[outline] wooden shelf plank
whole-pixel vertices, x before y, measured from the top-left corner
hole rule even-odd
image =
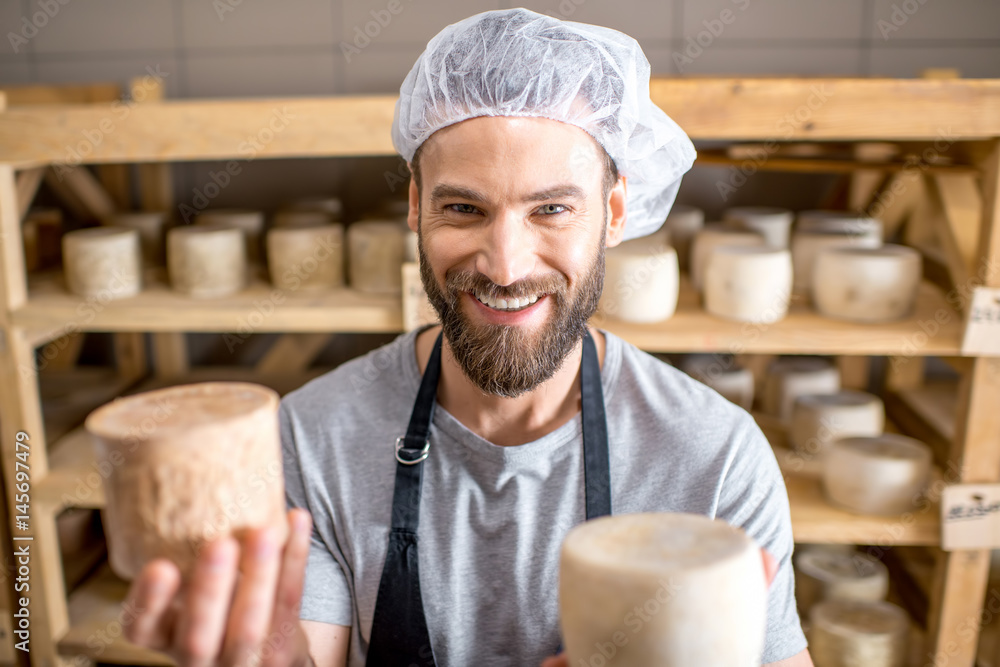
[[[104,163],[275,158],[395,155],[390,133],[396,99],[394,95],[215,100],[182,100],[120,106],[113,115],[110,104],[45,105],[9,108],[0,118],[0,162],[22,167],[46,164]],[[948,128],[947,140],[976,139],[1000,135],[1000,79],[962,79],[950,80],[817,78],[656,78],[650,82],[651,99],[674,119],[692,139],[787,140],[919,140],[942,136],[942,128]],[[85,156],[76,151],[82,133],[98,127],[109,117],[116,118],[115,129],[96,144],[87,141]],[[801,122],[794,117],[799,108],[809,111],[806,119]]]
[[[33,490],[33,501],[59,509],[69,506],[89,508],[102,508],[106,502],[103,486],[107,471],[103,471],[96,463],[96,449],[91,437],[81,425],[49,445],[49,473],[35,483]],[[316,368],[293,374],[261,374],[250,368],[222,367],[200,367],[183,376],[170,378],[159,377],[148,380],[135,386],[127,393],[138,393],[173,385],[209,381],[248,381],[268,386],[282,395],[327,372],[330,368]]]
[[[247,288],[234,295],[218,299],[194,299],[172,291],[156,271],[149,271],[142,292],[136,296],[103,303],[73,295],[66,290],[60,272],[47,272],[32,276],[29,282],[29,301],[11,316],[16,324],[35,329],[54,329],[73,325],[79,331],[165,331],[254,333],[277,332],[345,332],[378,333],[402,331],[402,297],[364,294],[347,288],[318,293],[280,291],[258,277],[253,279]]]
[[[401,298],[364,294],[348,289],[313,294],[281,292],[259,279],[235,296],[213,300],[195,300],[173,292],[162,282],[151,282],[138,296],[109,302],[102,306],[68,293],[53,273],[32,279],[29,301],[12,314],[15,324],[36,329],[50,329],[72,323],[81,331],[303,332],[357,332],[390,333],[403,331]],[[946,301],[940,289],[929,283],[922,284],[915,314],[904,320],[882,324],[860,324],[824,318],[806,305],[793,305],[786,319],[768,326],[729,321],[710,315],[700,306],[697,293],[683,279],[677,313],[665,322],[650,324],[625,323],[597,315],[591,322],[650,352],[699,352],[828,354],[918,356],[930,355],[959,356],[964,322]],[[937,328],[934,336],[927,336],[919,324]]]
[[[176,664],[167,655],[136,646],[122,637],[122,627],[131,620],[128,610],[124,609],[122,603],[128,592],[129,584],[115,576],[106,563],[99,569],[95,575],[80,585],[69,597],[70,628],[58,641],[59,653],[66,656],[84,655],[95,661],[127,665],[142,665],[171,666]]]
[[[912,410],[921,417],[937,436],[949,442],[953,441],[955,433],[956,417],[958,410],[958,399],[959,387],[957,381],[936,381],[911,389],[902,390],[897,393],[898,397]]]
[[[697,293],[683,280],[677,312],[672,318],[662,323],[646,324],[625,323],[598,317],[595,323],[646,351],[663,353],[706,352],[773,354],[810,354],[915,356],[934,355],[959,356],[964,321],[947,302],[941,289],[927,282],[922,283],[915,313],[905,320],[881,324],[859,324],[822,317],[810,307],[794,303],[785,320],[772,324],[751,324],[726,320],[710,315],[698,304]],[[928,329],[937,328],[934,336],[927,336],[921,323]]]

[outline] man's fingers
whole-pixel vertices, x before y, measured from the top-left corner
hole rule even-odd
[[[186,667],[208,667],[214,664],[221,648],[236,575],[239,547],[234,539],[226,538],[207,545],[199,557],[184,593],[183,608],[174,639],[173,652]]]
[[[170,634],[173,619],[172,602],[180,587],[181,577],[177,567],[168,560],[158,559],[147,564],[133,583],[124,603],[124,608],[132,611],[132,621],[124,625],[123,630],[126,637],[131,642],[154,649],[166,649],[169,645]]]
[[[766,582],[768,587],[772,584],[776,576],[778,568],[778,563],[774,557],[765,549],[761,548],[761,552],[763,563]]]
[[[227,627],[222,659],[223,665],[239,665],[248,664],[248,659],[252,652],[259,650],[260,644],[265,640],[270,628],[282,548],[282,543],[277,529],[271,527],[250,532],[244,542],[240,562],[240,575]]]
[[[281,628],[285,622],[297,623],[303,588],[304,574],[310,548],[312,525],[310,513],[295,508],[288,513],[290,535],[285,547],[275,604],[273,627]]]

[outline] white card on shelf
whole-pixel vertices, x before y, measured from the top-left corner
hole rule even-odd
[[[418,262],[407,262],[402,265],[403,326],[405,331],[411,331],[424,325],[438,322],[437,314],[426,295],[420,276]]]
[[[973,549],[989,549],[1000,548],[1000,484],[960,484],[947,486],[942,495],[941,503],[942,519],[942,549],[947,551]]]
[[[964,356],[1000,356],[1000,288],[996,288],[977,286],[974,290],[968,313],[961,351]]]

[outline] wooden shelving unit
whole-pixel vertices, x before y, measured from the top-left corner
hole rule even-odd
[[[941,270],[922,286],[917,311],[905,321],[871,326],[827,320],[800,304],[780,323],[757,327],[723,321],[703,313],[690,286],[683,285],[677,316],[664,323],[644,326],[597,322],[647,351],[844,355],[854,365],[867,356],[889,356],[887,389],[919,424],[937,425],[939,474],[949,483],[1000,481],[1000,359],[963,356],[964,304],[948,295],[950,288],[1000,284],[1000,80],[725,79],[653,80],[652,97],[693,139],[736,142],[831,142],[863,147],[866,142],[899,142],[918,147],[940,144],[953,163],[922,170],[897,161],[873,162],[861,154],[854,160],[777,156],[756,167],[788,171],[860,174],[850,193],[850,206],[862,206],[899,182],[902,190],[882,216],[891,232],[906,221],[906,241],[925,250]],[[4,427],[1,436],[5,480],[13,480],[14,432],[31,433],[35,556],[32,592],[33,664],[44,667],[87,659],[134,664],[161,664],[162,658],[116,639],[104,644],[95,636],[115,624],[124,585],[103,570],[69,596],[63,587],[53,518],[66,506],[100,507],[104,500],[98,483],[91,493],[73,495],[94,469],[87,437],[72,429],[46,444],[34,349],[70,331],[113,331],[126,338],[136,332],[154,332],[156,383],[182,382],[209,377],[179,361],[179,332],[233,332],[249,321],[253,331],[312,335],[339,331],[392,332],[402,330],[400,299],[366,297],[347,289],[314,296],[291,293],[256,325],[250,318],[273,289],[261,280],[232,298],[209,302],[186,299],[166,290],[161,277],[151,276],[141,296],[111,302],[82,317],[82,301],[62,290],[57,274],[26,275],[20,221],[44,169],[60,169],[84,131],[100,126],[112,107],[82,99],[78,103],[10,108],[0,114],[0,405]],[[253,159],[393,155],[390,133],[394,96],[294,99],[155,101],[133,105],[103,142],[90,146],[84,161],[93,165],[140,163],[145,207],[172,207],[163,162],[246,159],[239,146],[278,118],[287,119],[280,132],[271,132]],[[935,554],[933,573],[925,582],[929,610],[924,655],[943,656],[937,664],[972,666],[977,646],[964,621],[979,616],[987,583],[989,551],[940,552],[940,521],[936,504],[897,531],[888,520],[852,515],[826,505],[815,478],[787,476],[795,536],[798,541],[925,546]],[[924,385],[922,358],[929,355],[958,360],[961,373],[949,429]],[[698,163],[741,168],[743,162],[711,154]],[[292,387],[306,378],[287,376],[275,381]],[[936,319],[940,326],[929,336],[922,325]]]

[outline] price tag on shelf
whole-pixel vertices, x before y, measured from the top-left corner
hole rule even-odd
[[[420,276],[418,262],[405,262],[402,268],[403,326],[405,331],[410,331],[425,324],[436,323],[438,319],[437,315],[426,294]]]
[[[974,289],[973,296],[970,304],[962,346],[962,354],[968,356],[1000,356],[1000,288],[980,287]]]
[[[941,503],[942,519],[942,549],[947,551],[971,549],[991,549],[1000,548],[1000,484],[961,484],[947,486],[942,495]]]

